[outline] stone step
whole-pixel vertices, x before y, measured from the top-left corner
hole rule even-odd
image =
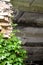
[[[43,12],[43,0],[11,0],[12,4],[13,4],[14,8],[21,10],[28,11],[37,11],[35,12],[39,11],[37,12]]]
[[[43,27],[43,13],[30,12],[24,12],[23,14],[22,12],[22,16],[19,12],[17,16],[15,15],[16,16],[15,19],[17,22],[18,23],[25,24],[26,25],[27,24],[29,26],[38,26]],[[17,18],[18,16],[18,20]]]
[[[16,28],[20,30],[20,32],[17,32],[16,35],[20,37],[24,44],[28,42],[29,43],[40,43],[38,42],[42,43],[43,41],[43,28],[39,28],[29,27],[22,27],[20,26]]]
[[[25,38],[21,37],[22,43],[23,44],[24,44],[28,43],[28,46],[30,42],[31,46],[33,45],[31,44],[34,43],[36,44],[33,44],[34,45],[38,45],[36,43],[38,43],[41,45],[43,45],[43,44],[42,41],[43,43],[43,38],[38,37],[40,38],[35,37],[31,37]],[[42,43],[42,44],[41,44],[41,43]]]
[[[43,37],[43,28],[39,28],[29,27],[21,27],[20,29],[20,25],[19,27],[16,27],[21,31],[19,32],[20,34],[18,35],[22,34],[21,37],[23,35],[27,37],[32,37],[30,36],[37,37]]]
[[[28,58],[29,60],[34,61],[38,61],[43,60],[43,47],[29,47],[23,46],[23,48],[27,50]]]

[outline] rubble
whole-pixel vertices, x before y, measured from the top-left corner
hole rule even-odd
[[[12,31],[12,27],[11,23],[13,22],[11,22],[12,12],[13,14],[12,7],[12,3],[11,5],[10,0],[0,0],[0,33],[3,33],[4,35],[4,37],[9,37],[9,36]]]

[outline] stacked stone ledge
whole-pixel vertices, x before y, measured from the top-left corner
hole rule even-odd
[[[11,19],[13,11],[12,10],[12,6],[10,2],[10,0],[0,0],[0,33],[3,33],[4,35],[4,37],[9,37],[11,32],[12,32],[12,27],[11,22],[12,24]]]

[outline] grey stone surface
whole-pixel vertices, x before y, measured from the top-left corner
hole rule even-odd
[[[14,6],[14,8],[18,9],[17,8],[20,10],[27,11],[32,11],[30,12],[34,11],[38,12],[37,11],[39,12],[43,12],[43,0],[12,0],[12,2]]]
[[[36,61],[43,60],[43,47],[22,47],[28,51],[28,54],[29,60]]]
[[[35,13],[31,12],[33,13],[29,12],[24,12],[24,13],[18,20],[18,22],[22,22],[23,24],[23,22],[29,24],[31,24],[39,26],[43,26],[43,13]]]
[[[33,43],[37,42],[35,43],[43,42],[43,28],[39,28],[29,27],[22,27],[24,28],[19,28],[20,32],[16,34],[18,35],[16,36],[20,36],[23,42],[24,43],[28,42],[29,44],[30,42]]]
[[[28,54],[28,59],[34,61],[38,61],[43,60],[43,13],[37,13],[39,12],[35,13],[37,12],[21,12],[21,15],[19,12],[18,16],[15,17],[15,22],[18,23],[17,29],[21,30],[20,31],[18,34],[18,31],[16,35],[21,38],[22,42],[23,46],[24,44],[23,48],[25,48],[27,50]],[[19,25],[20,23],[20,27]],[[27,27],[27,25],[28,25],[28,26]]]
[[[25,48],[27,50],[28,54],[28,60],[34,61],[38,61],[43,60],[43,27],[41,28],[35,27],[31,27],[27,26],[29,27],[21,26],[19,26],[16,28],[20,30],[20,32],[16,34],[17,36],[21,38],[23,46],[23,48]]]
[[[15,16],[15,21],[19,22],[17,23],[22,23],[35,26],[41,26],[42,28],[43,24],[43,13],[40,13],[36,12],[38,13],[34,12],[26,12],[20,11],[17,16],[15,14],[16,18]]]

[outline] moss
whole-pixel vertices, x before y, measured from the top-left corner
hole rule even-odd
[[[40,4],[35,3],[38,5],[36,5],[33,3],[30,7],[30,2],[25,0],[26,1],[22,0],[11,0],[12,5],[13,3],[14,8],[18,8],[19,10],[28,11],[32,11],[39,12],[37,11],[42,12],[43,12],[43,6]]]

